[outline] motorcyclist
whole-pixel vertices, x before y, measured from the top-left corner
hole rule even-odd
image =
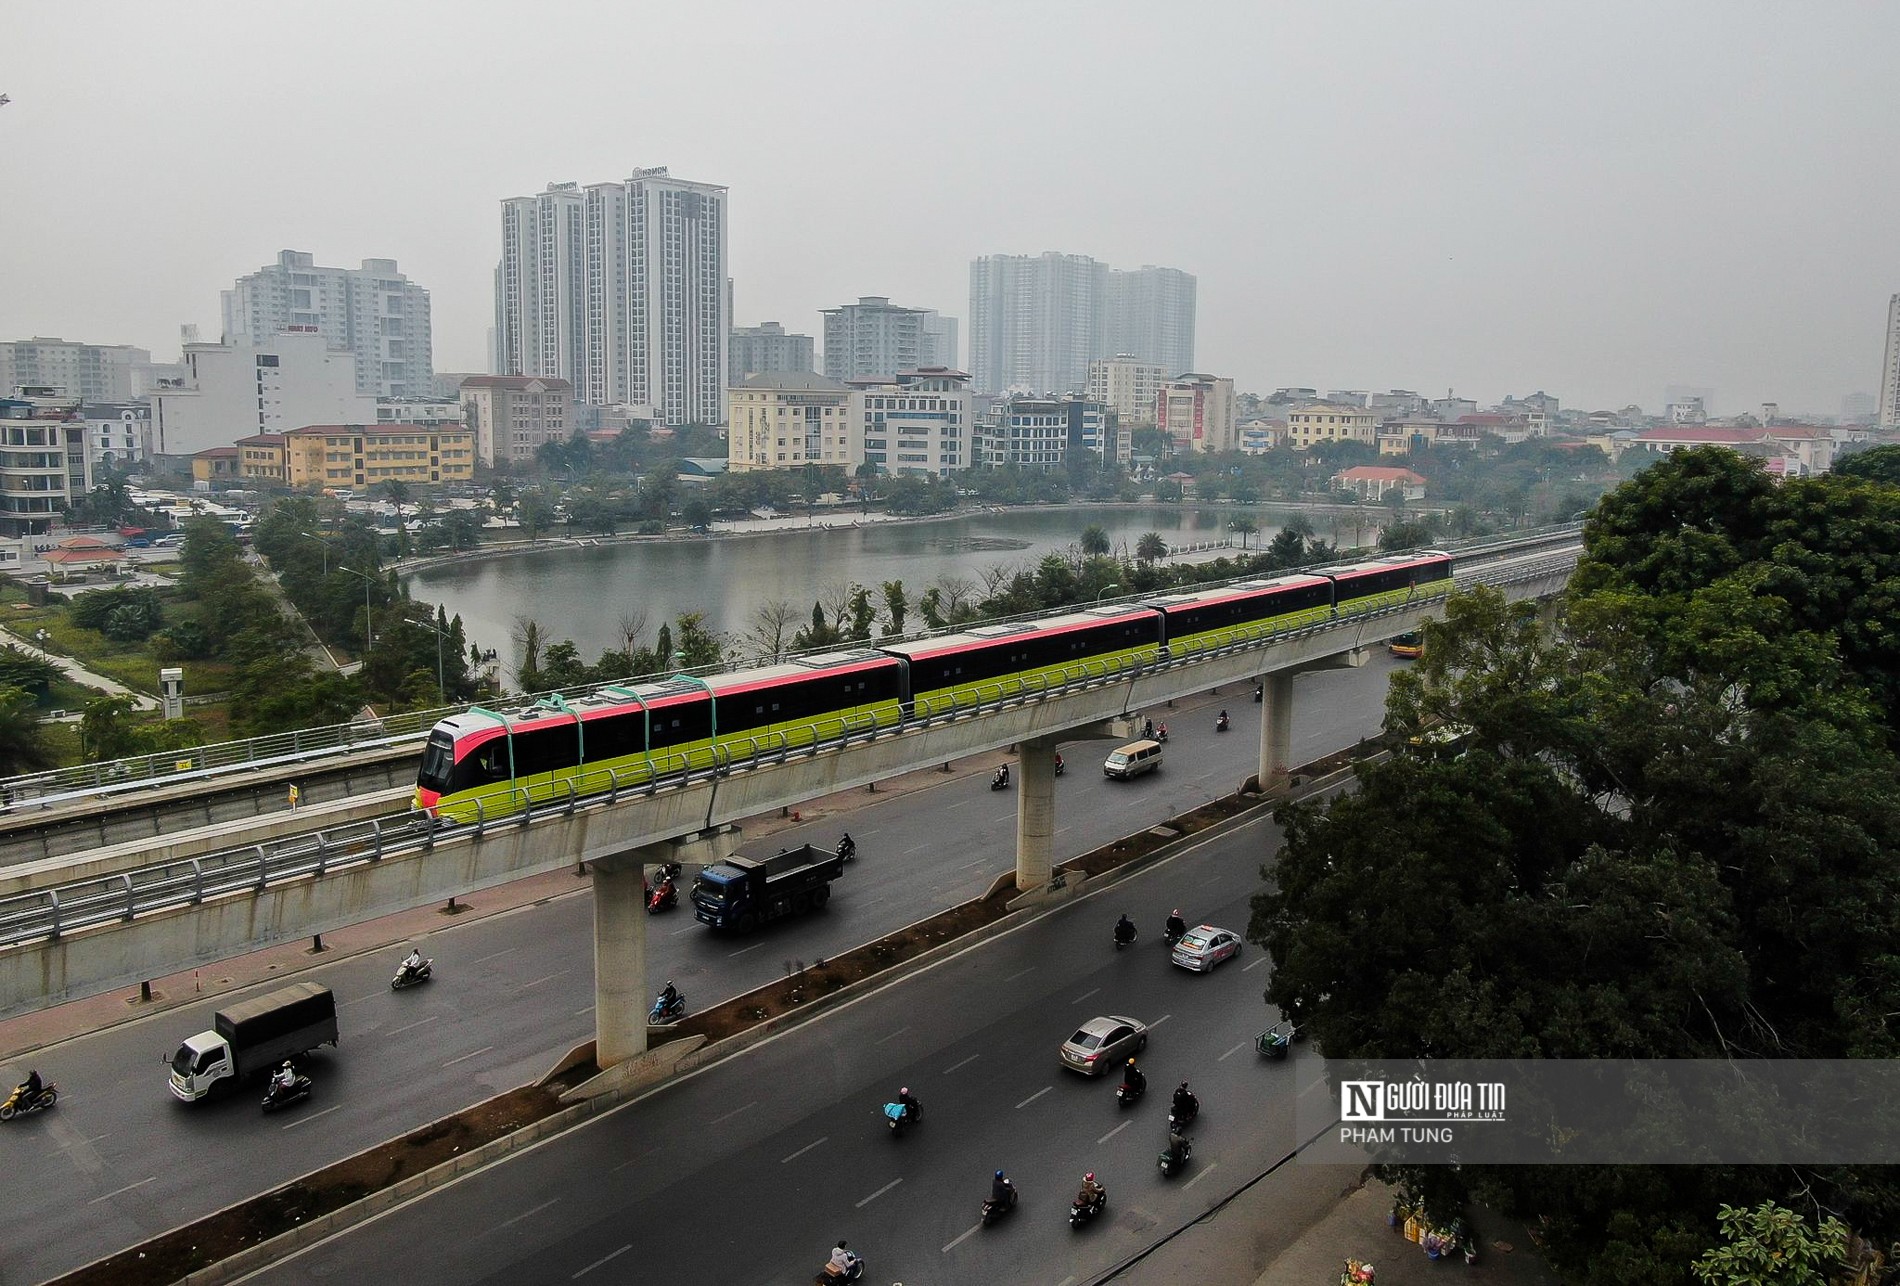
[[[1059,774],[1063,771],[1064,765],[1062,757],[1060,753],[1056,752],[1054,756],[1054,765],[1055,771]]]
[[[16,1087],[15,1094],[18,1101],[24,1105],[30,1104],[40,1093],[43,1087],[43,1082],[36,1068],[30,1069],[27,1079]]]
[[[676,895],[676,891],[673,879],[670,874],[663,874],[659,883],[652,896],[662,904],[672,901]]]
[[[1190,1090],[1187,1081],[1183,1081],[1174,1093],[1172,1104],[1172,1113],[1176,1119],[1184,1122],[1198,1113],[1198,1099]]]
[[[656,999],[656,1003],[663,1014],[669,1011],[680,1003],[681,997],[673,982],[669,978]]]
[[[1253,699],[1255,703],[1263,703],[1264,688],[1262,684],[1257,683],[1254,692]]]
[[[831,1253],[828,1263],[829,1267],[836,1270],[838,1276],[848,1273],[858,1257],[855,1253],[849,1250],[845,1239],[839,1238]]]
[[[418,948],[413,946],[410,953],[401,963],[401,969],[404,974],[412,975],[419,971],[423,963],[423,958]]]
[[[1105,1189],[1097,1182],[1093,1171],[1084,1174],[1082,1186],[1078,1194],[1077,1204],[1086,1208],[1095,1206],[1105,1199]]]
[[[1001,1206],[1007,1203],[1013,1190],[1012,1182],[1007,1179],[1003,1170],[999,1169],[994,1172],[990,1200],[993,1204]]]
[[[1146,1080],[1145,1075],[1138,1067],[1134,1058],[1130,1057],[1125,1065],[1123,1084],[1132,1091],[1138,1093],[1145,1091]]]
[[[1184,1135],[1177,1131],[1170,1131],[1167,1144],[1166,1153],[1172,1165],[1181,1165],[1187,1159],[1188,1141]]]
[[[837,856],[842,860],[849,860],[855,853],[856,843],[847,832],[842,835],[837,847]]]
[[[1221,730],[1227,729],[1230,723],[1229,716],[1224,709],[1220,711],[1217,720],[1217,728]]]
[[[1156,730],[1155,725],[1152,719],[1147,719],[1144,723],[1144,739],[1154,739]]]
[[[920,1102],[907,1087],[901,1087],[896,1101],[905,1109],[905,1117],[907,1121],[914,1122],[920,1118],[921,1110]]]
[[[1179,909],[1175,908],[1167,918],[1165,924],[1165,933],[1171,941],[1178,941],[1186,932],[1187,927]]]
[[[1157,739],[1161,742],[1166,743],[1169,735],[1167,726],[1165,721],[1158,726]]]
[[[272,1086],[273,1093],[280,1095],[291,1093],[295,1088],[297,1079],[292,1061],[286,1060],[279,1068],[273,1079]]]
[[[1137,938],[1137,929],[1133,922],[1125,912],[1117,922],[1114,932],[1115,940],[1119,943],[1125,944],[1132,943]]]

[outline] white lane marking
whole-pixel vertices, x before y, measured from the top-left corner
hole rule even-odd
[[[1248,965],[1243,968],[1242,972],[1248,972],[1262,965],[1268,963],[1269,957],[1264,954],[1261,958]]]
[[[972,1055],[967,1058],[945,1069],[943,1074],[947,1075],[977,1060],[981,1055]]]
[[[758,1105],[758,1101],[754,1100],[730,1112],[712,1120],[709,1124],[716,1125],[732,1118]]]
[[[828,1136],[824,1136],[789,1155],[781,1159],[780,1164],[786,1164],[820,1146],[828,1141]]]
[[[608,1263],[631,1250],[633,1246],[629,1244],[623,1246],[601,1259],[573,1274],[570,1280],[576,1280],[590,1272]]]
[[[284,1131],[295,1128],[333,1112],[339,1110],[342,1105],[338,1104],[304,1116],[281,1127]]]
[[[1009,976],[1003,980],[1005,983],[1012,982],[1034,971],[1035,967],[1033,966],[1019,971]]]
[[[154,1175],[139,1181],[90,1200],[88,1204],[97,1204],[155,1181],[158,1176]]]
[[[1097,1140],[1098,1145],[1106,1142],[1118,1134],[1130,1127],[1134,1122],[1131,1118],[1119,1125]]]
[[[946,1254],[978,1231],[983,1225],[979,1222],[944,1246],[941,1251]]]
[[[692,931],[697,928],[697,921],[689,921],[686,926],[679,930],[672,931],[669,936],[678,936]]]
[[[656,1146],[622,1162],[613,1167],[613,1172],[617,1172],[642,1160],[660,1150]]]
[[[766,945],[763,941],[730,953],[728,958],[735,958]]]
[[[562,976],[570,970],[562,970],[516,986],[513,990],[518,993],[534,987],[558,977]]]
[[[1184,1191],[1191,1188],[1203,1178],[1212,1173],[1217,1167],[1217,1163],[1210,1163],[1199,1171],[1196,1175],[1182,1186]]]
[[[1243,1042],[1231,1048],[1217,1058],[1217,1061],[1224,1061],[1233,1054],[1247,1047],[1248,1042]]]
[[[911,1028],[907,1025],[900,1028],[884,1037],[877,1040],[874,1044],[881,1045],[902,1035]]]
[[[1164,1014],[1148,1026],[1150,1031],[1169,1020],[1172,1014]]]
[[[547,1201],[523,1213],[509,1219],[496,1226],[497,1229],[505,1228],[513,1224],[529,1218],[557,1204],[561,1198],[555,1198]]]
[[[493,1050],[494,1046],[487,1046],[443,1063],[441,1067],[445,1068]]]
[[[1070,1003],[1074,1004],[1079,1004],[1101,991],[1102,987],[1096,987],[1083,994]]]
[[[855,1204],[855,1208],[861,1209],[903,1182],[901,1177],[892,1181]]]
[[[923,851],[932,846],[928,844],[922,844],[902,851],[902,855],[906,856],[918,852]]]
[[[1054,1086],[1047,1086],[1014,1106],[1019,1110],[1040,1098],[1053,1090]]]
[[[973,799],[949,805],[946,811],[964,808],[981,801]]]
[[[433,1016],[392,1029],[385,1034],[392,1036],[420,1026],[429,1024],[438,1021],[440,1015]]]
[[[471,965],[478,964],[506,955],[518,950],[518,947],[510,947],[470,961]]]
[[[573,1016],[580,1017],[594,1011],[595,1005],[590,1005],[574,1012]]]
[[[1056,1285],[1058,1286],[1073,1286],[1078,1279],[1075,1275],[1072,1274],[1064,1279]]]
[[[363,996],[341,1002],[338,1006],[340,1008],[346,1008],[373,999],[375,999],[384,994],[379,988],[379,991]]]

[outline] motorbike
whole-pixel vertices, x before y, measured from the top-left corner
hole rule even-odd
[[[1253,703],[1263,703],[1264,690],[1263,685],[1257,684],[1254,690],[1253,699]]]
[[[856,842],[847,836],[839,841],[836,850],[837,857],[842,861],[848,862],[854,859],[856,851]]]
[[[677,889],[671,879],[663,879],[660,885],[653,891],[648,900],[647,908],[648,914],[656,914],[676,908],[678,901]]]
[[[864,1276],[865,1264],[863,1257],[853,1253],[849,1253],[849,1266],[841,1269],[827,1259],[813,1281],[821,1286],[828,1283],[858,1281]]]
[[[262,1111],[269,1113],[308,1098],[313,1091],[313,1082],[307,1075],[297,1074],[291,1087],[286,1089],[274,1077],[261,1103]]]
[[[1065,767],[1064,762],[1060,755],[1057,755],[1054,760],[1054,775],[1059,776],[1063,775]]]
[[[1197,1101],[1189,1104],[1185,1111],[1175,1107],[1171,1107],[1168,1120],[1169,1129],[1171,1133],[1180,1133],[1198,1117],[1199,1105]]]
[[[1003,770],[999,769],[992,777],[989,788],[994,791],[1007,789],[1009,784],[1008,774]]]
[[[1131,928],[1125,937],[1118,931],[1114,939],[1116,951],[1118,951],[1125,947],[1135,945],[1139,931]]]
[[[1169,927],[1164,929],[1164,946],[1170,952],[1185,934],[1185,927],[1178,929]]]
[[[683,993],[676,993],[670,1003],[662,992],[655,1000],[649,1012],[647,1021],[649,1025],[663,1025],[678,1021],[686,1013],[686,1003]]]
[[[1090,1221],[1104,1210],[1106,1205],[1106,1192],[1104,1188],[1090,1200],[1084,1201],[1080,1193],[1072,1204],[1068,1220],[1073,1228],[1078,1228]]]
[[[1224,733],[1230,730],[1230,722],[1228,716],[1224,713],[1217,718],[1216,725],[1216,731],[1219,733]]]
[[[59,1093],[57,1085],[46,1081],[37,1092],[29,1096],[24,1085],[17,1085],[0,1105],[0,1121],[7,1121],[53,1107],[57,1103]]]
[[[1186,1166],[1191,1156],[1191,1141],[1184,1139],[1178,1159],[1169,1149],[1165,1149],[1158,1155],[1158,1166],[1163,1177],[1170,1177]]]
[[[1117,1087],[1117,1097],[1119,1105],[1123,1107],[1133,1106],[1145,1093],[1145,1084],[1133,1085],[1125,1081]]]
[[[1154,739],[1161,744],[1166,744],[1169,740],[1169,735],[1166,726],[1162,725],[1157,731]]]
[[[400,966],[390,982],[391,990],[400,990],[428,981],[432,975],[432,958],[425,958],[420,965],[412,967],[405,963]]]
[[[921,1122],[921,1106],[917,1104],[906,1105],[898,1102],[884,1104],[883,1111],[889,1129],[893,1137],[900,1135],[907,1127]]]
[[[1012,1211],[1017,1206],[1018,1194],[1013,1182],[1005,1180],[1007,1196],[1001,1200],[987,1196],[982,1205],[980,1219],[984,1226],[991,1225]]]

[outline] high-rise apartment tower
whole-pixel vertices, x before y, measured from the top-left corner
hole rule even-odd
[[[317,333],[332,347],[355,354],[357,391],[365,395],[390,398],[427,396],[433,385],[430,294],[399,272],[394,259],[365,259],[357,269],[318,267],[310,253],[284,250],[276,262],[238,280],[233,289],[222,292],[223,343],[241,346],[268,345],[282,333]]]

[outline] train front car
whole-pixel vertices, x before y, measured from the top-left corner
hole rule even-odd
[[[497,732],[505,735],[505,728],[500,720],[481,712],[469,712],[442,719],[430,732],[421,763],[412,803],[414,809],[436,817],[450,816],[443,807],[446,800],[452,807],[456,794],[466,792],[470,772],[466,764],[473,761],[477,745]],[[464,766],[458,771],[458,761]]]

